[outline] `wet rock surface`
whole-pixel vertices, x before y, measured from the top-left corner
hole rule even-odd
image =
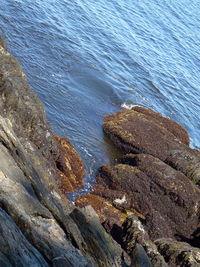
[[[17,60],[10,56],[2,40],[0,40],[0,160],[0,262],[0,266],[102,266],[121,266],[125,265],[123,249],[105,232],[99,221],[98,217],[94,211],[81,210],[70,203],[64,193],[73,191],[83,185],[84,168],[81,160],[75,150],[67,139],[54,136],[46,119],[42,104],[30,88]],[[89,213],[96,219],[89,219]]]
[[[133,266],[142,266],[144,260],[147,265],[158,266],[198,266],[199,245],[200,199],[200,190],[199,186],[200,170],[200,152],[190,148],[188,134],[181,126],[153,111],[140,107],[135,107],[131,110],[125,110],[112,115],[106,115],[103,126],[105,132],[124,155],[114,166],[102,165],[97,174],[97,184],[93,186],[92,194],[85,196],[80,196],[77,202],[78,206],[92,205],[95,210],[103,215],[105,229],[118,241],[131,257]],[[109,202],[110,208],[106,210],[105,205],[100,205],[101,209],[93,203],[97,196],[103,198],[102,203],[104,201]],[[122,221],[113,219],[114,209],[120,210]],[[159,240],[164,240],[167,242],[161,244]],[[170,240],[170,246],[166,245],[168,241],[165,240]],[[189,248],[194,249],[194,254]],[[193,262],[187,259],[194,259]],[[172,247],[173,253],[170,252]],[[187,247],[186,251],[183,250]]]

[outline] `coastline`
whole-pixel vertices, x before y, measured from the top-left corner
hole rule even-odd
[[[1,63],[0,72],[1,114],[0,118],[1,158],[1,185],[0,189],[1,219],[2,230],[5,234],[0,247],[0,261],[6,266],[58,266],[133,266],[135,261],[146,259],[147,266],[173,266],[187,250],[179,264],[196,264],[200,263],[198,242],[199,234],[199,172],[200,153],[189,148],[189,139],[187,133],[177,124],[152,111],[136,107],[128,111],[123,111],[106,117],[103,125],[104,130],[119,149],[128,154],[124,157],[119,165],[113,166],[102,166],[97,177],[97,184],[93,186],[93,191],[89,197],[83,196],[78,197],[76,202],[79,207],[72,205],[66,197],[66,193],[72,192],[76,189],[83,187],[84,165],[74,148],[66,138],[55,137],[46,119],[43,106],[37,97],[29,87],[25,76],[19,64],[8,52],[2,39],[0,43],[0,57]],[[165,199],[169,209],[166,209],[165,203],[158,203],[160,195]],[[172,207],[177,209],[175,214],[169,214]],[[175,239],[176,234],[182,235],[185,239]],[[129,197],[134,194],[139,195],[134,200]],[[182,220],[182,232],[177,230]],[[131,185],[133,180],[139,179],[137,183]],[[159,165],[162,169],[157,173]],[[176,181],[170,182],[174,176]],[[160,233],[157,229],[162,226]],[[179,213],[184,215],[179,218]],[[184,188],[185,192],[179,189]],[[167,211],[166,215],[162,210]],[[145,198],[148,193],[149,198]]]

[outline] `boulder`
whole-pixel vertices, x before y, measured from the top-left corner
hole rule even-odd
[[[148,154],[144,154],[132,155],[126,155],[122,160],[122,162],[127,164],[118,164],[112,167],[104,165],[100,168],[97,182],[104,185],[105,188],[115,192],[120,192],[122,197],[118,199],[116,206],[117,193],[115,196],[115,200],[112,201],[112,204],[120,210],[128,212],[133,212],[141,218],[145,220],[145,224],[150,236],[153,240],[162,237],[167,237],[184,236],[190,239],[190,236],[197,227],[199,221],[200,209],[200,191],[185,175],[169,166],[160,160]],[[104,194],[105,198],[109,194]]]
[[[154,111],[143,107],[137,106],[136,106],[131,109],[133,110],[139,112],[145,115],[145,116],[148,120],[156,123],[170,132],[178,139],[183,143],[187,145],[189,145],[190,141],[189,135],[185,129],[177,123],[176,122],[164,117],[160,114]]]
[[[140,110],[127,110],[111,115],[106,116],[104,120],[103,127],[105,132],[119,149],[125,153],[140,153],[149,154],[160,159],[170,165],[174,168],[183,172],[186,176],[199,185],[200,183],[200,154],[195,150],[188,147],[186,139],[185,130],[179,126],[172,127],[174,123],[170,123],[159,115],[155,115],[155,112],[150,111],[148,112],[140,107]],[[180,136],[178,133],[179,129],[182,129]]]

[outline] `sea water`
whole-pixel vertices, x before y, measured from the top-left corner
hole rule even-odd
[[[195,0],[165,0],[161,1],[155,0],[96,0],[44,0],[27,1],[21,0],[1,0],[0,15],[0,26],[1,32],[8,45],[10,52],[19,59],[28,78],[30,85],[44,104],[47,116],[55,133],[61,136],[69,137],[83,158],[87,167],[86,185],[82,192],[87,192],[95,181],[95,172],[100,165],[114,160],[118,153],[103,134],[102,127],[102,120],[105,115],[118,111],[123,108],[129,108],[133,105],[139,105],[150,108],[179,123],[186,128],[191,138],[191,146],[200,150],[200,74],[200,2]]]

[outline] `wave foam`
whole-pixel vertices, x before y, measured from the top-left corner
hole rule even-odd
[[[131,104],[124,102],[126,103],[121,104],[121,107],[125,109],[129,109],[129,110],[133,108],[134,107],[139,106],[137,105]]]

